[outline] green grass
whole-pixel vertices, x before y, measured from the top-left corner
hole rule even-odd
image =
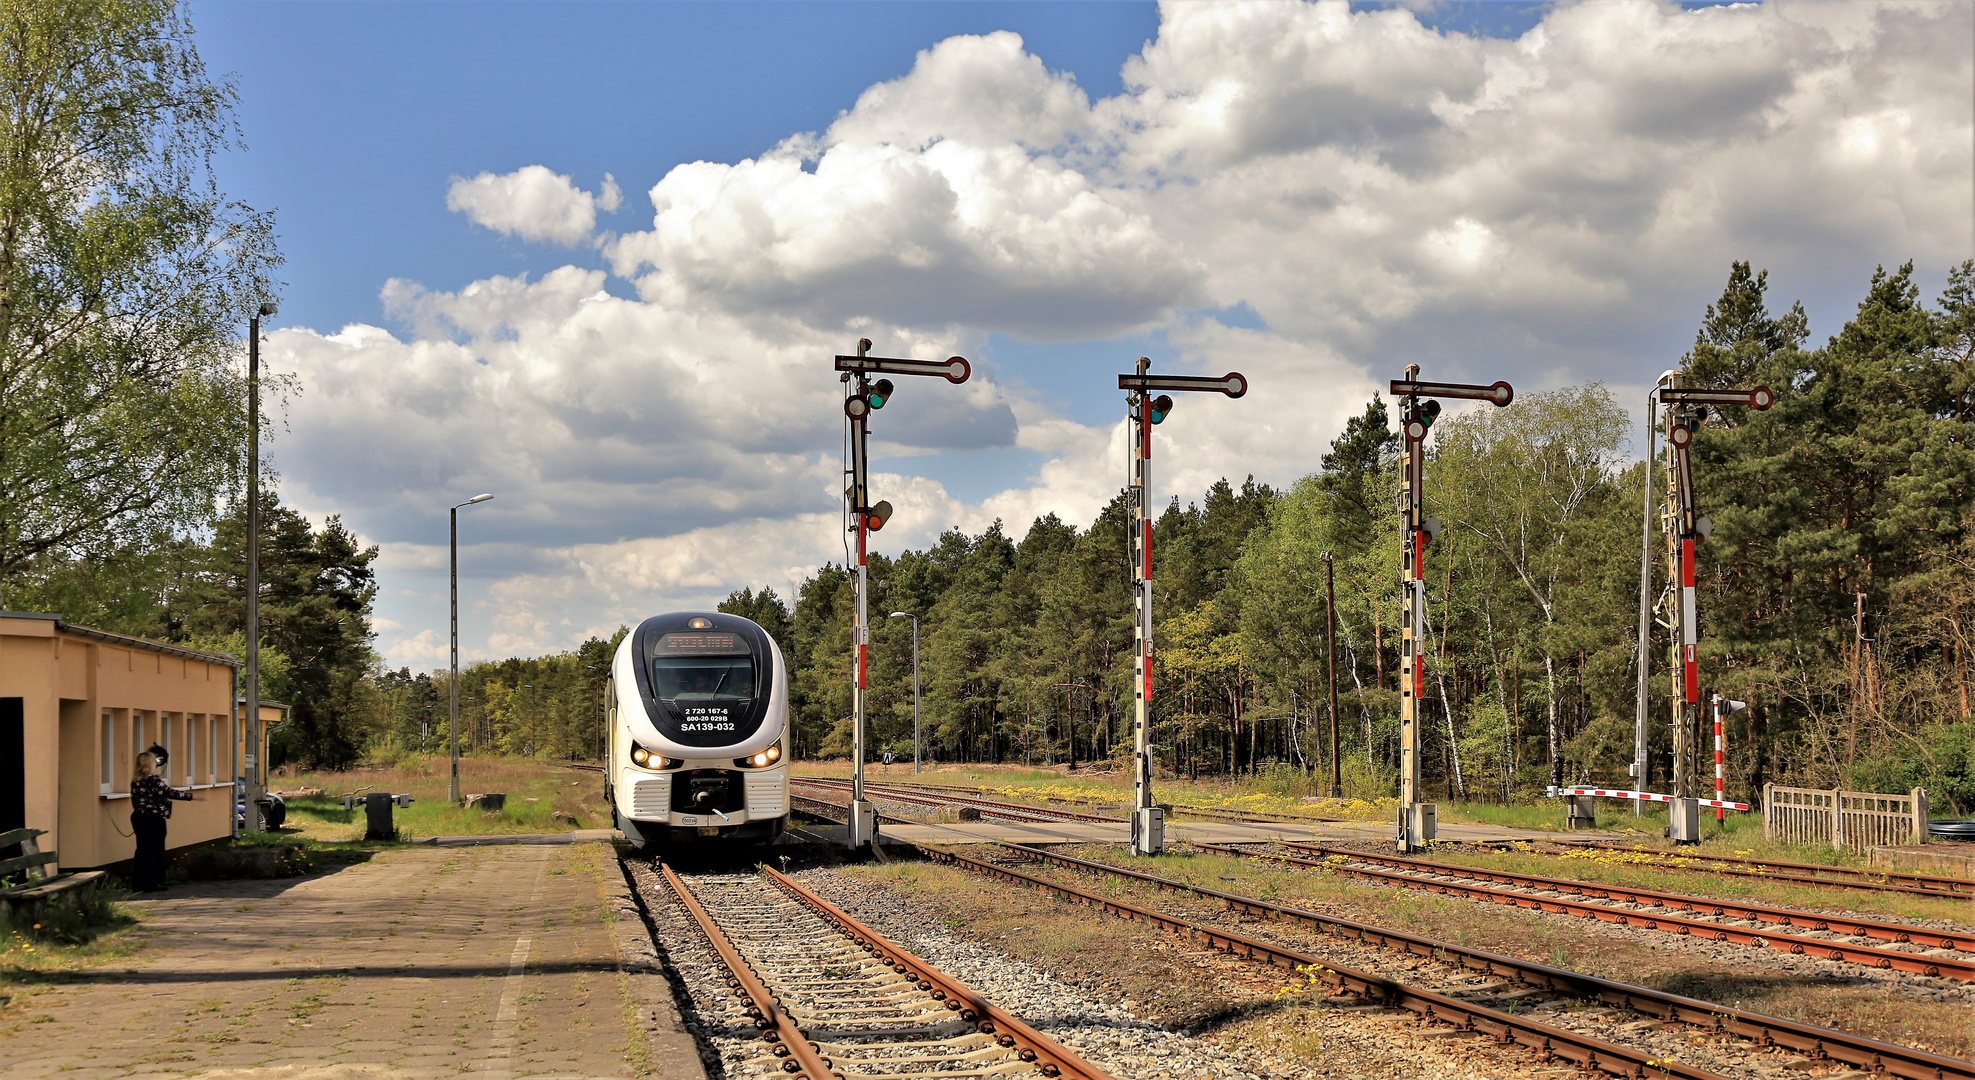
[[[280,835],[334,842],[361,840],[365,829],[365,813],[360,802],[355,810],[343,809],[342,795],[366,790],[412,794],[412,806],[394,810],[394,823],[405,841],[438,836],[549,833],[612,827],[612,820],[603,798],[601,773],[566,768],[534,759],[468,756],[461,763],[462,794],[501,792],[508,798],[502,811],[485,811],[454,805],[448,801],[449,761],[443,756],[414,757],[390,767],[367,766],[340,772],[312,772],[269,779],[269,789],[285,792],[317,787],[323,795],[285,798],[289,816]],[[556,819],[558,810],[570,817]]]
[[[67,903],[49,904],[32,914],[0,915],[0,991],[0,1006],[24,1005],[34,996],[51,988],[61,974],[132,956],[142,945],[144,936],[137,932],[138,919],[122,902],[130,894],[113,884],[102,884]]]
[[[1155,796],[1161,803],[1358,820],[1389,820],[1397,805],[1389,785],[1364,772],[1359,761],[1344,777],[1345,799],[1320,798],[1329,785],[1290,767],[1265,768],[1261,776],[1191,780],[1160,777],[1154,783]],[[866,779],[981,787],[1009,799],[1078,798],[1121,805],[1128,803],[1133,785],[1130,773],[1114,768],[1068,770],[1067,766],[927,765],[915,778],[908,758],[890,767],[867,765]],[[1439,802],[1436,816],[1441,822],[1563,832],[1568,808],[1563,799],[1544,799],[1516,804]],[[1634,817],[1630,804],[1619,800],[1595,799],[1598,829],[1618,834],[1607,839],[1626,841],[1660,837],[1665,827],[1664,807],[1652,806],[1645,817]],[[1747,846],[1751,828],[1759,842],[1762,822],[1757,814],[1729,812],[1720,825],[1704,810],[1702,822],[1703,837],[1727,837],[1732,844]],[[851,770],[848,760],[796,761],[792,770],[799,775],[849,777]]]
[[[1763,844],[1759,831],[1739,846],[1732,835],[1677,849],[1663,841],[1647,849],[1650,855],[1632,851],[1577,850],[1555,855],[1540,854],[1519,844],[1513,851],[1446,850],[1434,852],[1436,861],[1590,882],[1648,888],[1667,892],[1741,899],[1797,909],[1832,909],[1967,922],[1969,909],[1966,897],[1929,897],[1838,889],[1746,876],[1707,872],[1711,867],[1748,868],[1710,862],[1710,856],[1779,859],[1784,861],[1833,863],[1832,852],[1779,844]]]

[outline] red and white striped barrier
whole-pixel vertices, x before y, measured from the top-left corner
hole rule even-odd
[[[1654,802],[1672,802],[1675,797],[1670,795],[1636,791],[1599,789],[1584,787],[1555,788],[1555,796],[1601,797],[1631,799]],[[1698,799],[1698,805],[1741,811],[1751,810],[1751,805],[1718,799]]]

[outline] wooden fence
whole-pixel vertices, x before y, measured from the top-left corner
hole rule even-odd
[[[1908,795],[1794,788],[1765,784],[1763,810],[1765,839],[1808,844],[1829,843],[1835,847],[1862,850],[1875,846],[1924,843],[1927,835],[1928,809],[1925,789],[1916,788]]]

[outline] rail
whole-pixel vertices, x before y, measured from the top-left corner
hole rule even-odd
[[[1000,1045],[1014,1049],[1022,1060],[1036,1063],[1044,1076],[1062,1076],[1078,1080],[1111,1080],[1108,1074],[947,975],[923,961],[783,873],[765,866],[763,876],[840,928],[871,955],[921,982],[933,984],[935,996],[958,1004],[961,1019],[975,1023],[981,1032],[995,1037]]]
[[[1941,1080],[1948,1077],[1975,1078],[1975,1064],[1824,1028],[1592,976],[1408,932],[1384,928],[1023,845],[1000,845],[1037,861],[1146,882],[1168,891],[1185,892],[1217,901],[1239,913],[1297,921],[1327,934],[1402,951],[1539,988],[1569,994],[1671,1021],[1745,1037],[1764,1045],[1779,1045],[1817,1058],[1825,1055],[1872,1072],[1883,1067],[1892,1075],[1920,1080]],[[922,849],[932,859],[942,858],[934,849]]]
[[[1607,900],[1686,911],[1823,932],[1828,932],[1925,947],[1975,951],[1975,934],[1801,911],[1728,899],[1658,891],[1619,884],[1586,882],[1511,872],[1459,864],[1365,853],[1285,840],[1280,846],[1292,850],[1426,872],[1570,893]]]
[[[1126,819],[1058,809],[1022,806],[979,797],[952,795],[936,796],[897,791],[894,785],[866,781],[866,792],[876,792],[890,799],[922,805],[944,806],[958,804],[1010,816],[1023,815],[1017,820],[1045,821],[1066,819],[1108,824],[1123,824]],[[838,791],[847,790],[850,782],[831,779],[802,778],[796,782]]]
[[[1143,922],[1178,936],[1198,940],[1217,950],[1306,973],[1331,986],[1375,1002],[1408,1010],[1425,1018],[1488,1035],[1503,1043],[1514,1043],[1552,1058],[1562,1058],[1586,1070],[1596,1070],[1620,1077],[1679,1077],[1703,1080],[1716,1074],[1603,1040],[1358,971],[1312,955],[1230,931],[1213,928],[1060,883],[951,852],[923,848],[928,857],[1019,884],[1039,888],[1123,918]]]
[[[1239,913],[1291,919],[1346,939],[1401,949],[1407,953],[1518,981],[1523,984],[1594,1000],[1661,1019],[1744,1037],[1764,1046],[1780,1046],[1819,1060],[1828,1058],[1865,1070],[1913,1080],[1975,1080],[1975,1064],[1865,1037],[1587,975],[1411,933],[1356,922],[1023,845],[1002,843],[994,845],[1040,862],[1146,882],[1160,888],[1211,898]],[[1070,895],[1071,891],[1103,910],[1127,905],[931,846],[899,844],[932,859]],[[1151,913],[1151,921],[1179,933],[1193,933],[1196,925],[1185,920]],[[840,804],[816,803],[818,809],[844,813]],[[1233,939],[1239,937],[1201,927],[1197,931]],[[956,833],[956,841],[970,841],[974,838]],[[1656,1075],[1657,1063],[1644,1075]]]
[[[1662,851],[1582,840],[1549,839],[1541,842],[1568,849],[1592,850],[1651,856],[1655,868],[1759,878],[1766,880],[1864,890],[1938,895],[1975,895],[1975,881],[1938,876],[1840,866],[1713,855],[1697,855],[1674,851]],[[1528,841],[1489,841],[1487,845],[1515,849]]]
[[[1248,821],[1267,821],[1291,823],[1335,823],[1347,820],[1313,815],[1303,815],[1286,812],[1241,810],[1184,803],[1169,803],[1173,810],[1201,816]],[[990,789],[974,786],[933,784],[921,781],[867,781],[867,787],[879,786],[891,788],[905,787],[940,792],[965,792],[984,799]],[[1046,802],[1094,806],[1119,804],[1065,796],[1037,794]],[[804,778],[803,780],[824,779],[834,783],[844,782],[835,778]],[[1124,818],[1104,818],[1102,820],[1123,822]]]
[[[724,932],[705,910],[670,866],[660,862],[658,868],[667,884],[713,946],[734,981],[749,1000],[747,1011],[767,1041],[790,1052],[790,1058],[797,1066],[796,1076],[812,1080],[830,1080],[835,1074],[794,1021],[780,1001],[758,977]]]
[[[1666,914],[1621,910],[1600,904],[1507,891],[1485,885],[1433,880],[1409,873],[1349,865],[1334,854],[1323,861],[1194,841],[1195,848],[1226,854],[1269,860],[1363,878],[1389,884],[1550,913],[1590,917],[1600,921],[1716,941],[1776,949],[1790,953],[1936,977],[1975,981],[1975,962],[1841,943]],[[1344,853],[1347,859],[1356,859],[1357,853]]]

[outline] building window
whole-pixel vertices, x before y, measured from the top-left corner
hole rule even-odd
[[[114,763],[115,729],[115,715],[109,710],[103,710],[101,721],[101,737],[100,744],[101,774],[99,780],[99,793],[107,795],[114,791],[115,775]]]
[[[145,752],[148,745],[146,738],[147,717],[143,711],[133,710],[131,715],[132,751],[129,771],[134,778],[138,756]]]
[[[168,784],[172,781],[171,765],[176,759],[173,753],[174,718],[172,713],[160,712],[158,718],[160,737],[159,742],[165,752],[166,761],[158,772]]]
[[[200,782],[198,774],[198,748],[199,744],[198,733],[199,719],[192,714],[186,714],[184,718],[186,738],[185,775],[187,786],[192,786]]]

